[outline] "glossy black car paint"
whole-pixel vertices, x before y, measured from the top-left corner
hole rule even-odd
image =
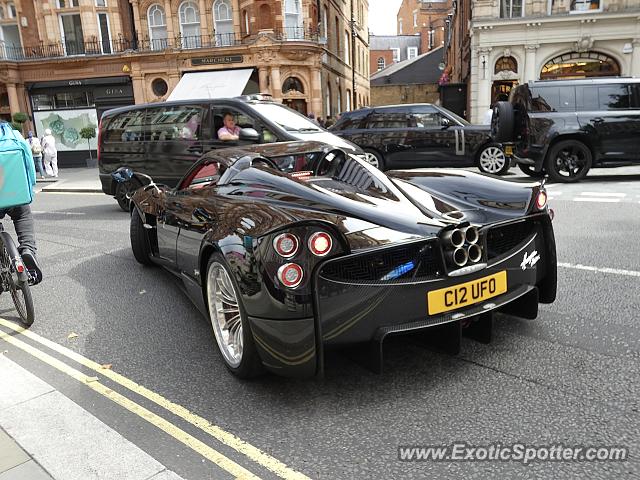
[[[103,192],[109,195],[116,195],[116,185],[110,174],[120,167],[128,167],[135,171],[149,175],[157,182],[173,187],[204,153],[218,149],[268,143],[298,141],[303,137],[310,140],[326,142],[344,150],[357,154],[362,153],[358,147],[318,127],[318,132],[305,132],[297,136],[255,110],[252,106],[262,104],[274,104],[272,101],[257,100],[241,98],[176,101],[137,105],[109,110],[101,117],[98,151],[99,176]],[[144,133],[134,141],[126,141],[120,138],[119,132],[115,136],[115,141],[108,140],[112,134],[114,120],[123,114],[142,111],[147,116],[178,107],[193,108],[201,111],[201,119],[198,138],[194,139],[175,138],[163,140],[155,139]],[[241,139],[235,141],[222,141],[217,138],[217,130],[223,126],[222,114],[229,111],[242,116],[248,123],[239,122],[237,126],[254,128],[261,137],[257,141]],[[265,137],[265,132],[270,132],[270,138]],[[286,106],[275,104],[289,110]]]
[[[593,155],[593,167],[614,167],[640,163],[640,150],[637,146],[637,140],[640,136],[640,80],[627,78],[599,79],[544,81],[532,82],[518,86],[512,90],[510,101],[515,113],[514,144],[514,157],[517,163],[530,166],[537,172],[543,171],[549,150],[556,143],[562,140],[577,140],[585,144]],[[628,89],[628,106],[624,108],[605,108],[596,105],[598,101],[596,92],[600,89],[618,88],[623,86]],[[550,94],[555,98],[559,101],[552,101]]]
[[[553,231],[547,209],[536,210],[535,199],[542,186],[538,183],[513,183],[459,170],[381,172],[360,160],[352,159],[354,176],[299,179],[260,164],[262,156],[271,159],[322,152],[312,169],[317,169],[332,146],[316,143],[296,142],[208,153],[192,168],[191,173],[207,162],[218,162],[227,168],[216,185],[199,190],[156,188],[140,188],[133,196],[132,208],[137,208],[147,224],[153,260],[181,278],[191,299],[207,317],[204,277],[209,255],[220,251],[234,273],[251,326],[251,332],[262,361],[268,370],[282,375],[305,377],[323,372],[323,348],[341,344],[380,342],[388,334],[470,319],[494,310],[509,309],[524,317],[535,318],[539,302],[553,303],[556,292],[556,261]],[[504,270],[508,271],[508,293],[448,314],[428,316],[427,292]],[[480,228],[484,259],[467,273],[452,267],[444,260],[441,236],[448,228],[470,224]],[[399,251],[420,247],[420,265],[429,249],[430,267],[407,278],[367,278],[369,270],[352,278],[340,277],[341,273],[358,271],[347,267],[350,261],[366,267],[390,259],[385,269],[398,267],[393,262]],[[283,287],[275,276],[278,266],[291,261],[299,263],[306,272],[302,284],[294,290]],[[304,245],[292,259],[283,260],[272,248],[273,239],[281,232],[295,233]],[[314,257],[305,246],[311,232],[328,232],[335,242],[327,257]],[[378,186],[365,191],[356,186],[364,179]],[[529,266],[524,260],[539,255],[538,261]],[[518,236],[501,232],[520,230]],[[422,251],[424,242],[431,247]],[[513,237],[510,244],[502,240]]]
[[[366,150],[372,150],[383,156],[385,169],[430,167],[465,167],[476,166],[481,150],[494,143],[491,138],[489,125],[472,125],[443,108],[428,103],[367,108],[343,113],[340,120],[329,130]],[[439,120],[420,127],[419,118],[426,115],[432,115]]]

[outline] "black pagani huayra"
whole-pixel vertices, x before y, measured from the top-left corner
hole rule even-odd
[[[123,168],[112,174],[120,182],[136,176],[146,184],[131,196],[131,240],[134,257],[142,264],[163,266],[182,280],[191,299],[211,322],[218,347],[228,368],[239,377],[251,377],[265,370],[288,376],[306,377],[323,373],[323,354],[327,348],[341,346],[368,351],[373,370],[381,370],[383,340],[391,333],[447,331],[454,349],[464,331],[485,342],[490,338],[493,312],[504,312],[525,318],[536,318],[539,303],[552,303],[556,295],[556,254],[552,220],[543,183],[515,183],[460,170],[379,171],[353,155],[321,143],[295,142],[214,151],[201,158],[174,189],[153,183],[152,179]]]

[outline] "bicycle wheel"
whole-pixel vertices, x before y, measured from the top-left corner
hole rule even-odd
[[[5,246],[0,239],[0,244],[2,249],[0,255],[0,260],[2,280],[2,290],[10,292],[14,304],[23,324],[29,326],[33,324],[35,317],[33,301],[29,286],[27,281],[15,283],[13,273],[13,264]]]

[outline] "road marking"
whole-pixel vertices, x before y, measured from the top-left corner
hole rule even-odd
[[[44,189],[46,190],[41,190],[40,194],[41,193],[43,193],[55,195],[100,195],[104,196],[105,194],[103,192],[91,191],[85,191],[87,192],[79,191],[52,191],[48,190]]]
[[[84,384],[89,388],[119,405],[155,426],[233,475],[237,478],[260,480],[258,477],[199,440],[152,412],[102,384],[94,377],[90,377],[28,344],[0,330],[0,338],[71,377]]]
[[[612,274],[635,277],[640,277],[640,271],[634,271],[630,270],[618,269],[603,267],[585,266],[587,265],[564,263],[557,263],[558,267],[574,269],[604,273]]]
[[[43,211],[34,211],[36,210],[32,211],[32,214],[39,214],[60,215],[81,216],[86,215],[86,213],[84,212],[80,212],[50,211],[51,212]]]
[[[617,203],[621,202],[621,198],[597,198],[581,197],[577,197],[572,200],[578,202],[590,202],[611,203]]]
[[[198,428],[212,437],[242,454],[254,462],[260,465],[286,480],[311,480],[303,474],[292,469],[285,464],[234,435],[211,423],[204,418],[191,412],[183,406],[179,405],[119,374],[112,370],[105,369],[99,364],[69,349],[4,319],[0,317],[0,324],[15,331],[86,367],[160,406]]]
[[[627,195],[628,194],[622,193],[617,193],[595,192],[583,192],[580,194],[584,196],[603,197],[626,197]]]

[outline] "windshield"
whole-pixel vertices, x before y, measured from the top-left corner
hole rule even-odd
[[[306,117],[295,111],[279,104],[267,103],[257,103],[248,105],[264,117],[279,125],[285,130],[289,132],[307,132],[311,133],[318,132],[322,132],[321,128]]]

